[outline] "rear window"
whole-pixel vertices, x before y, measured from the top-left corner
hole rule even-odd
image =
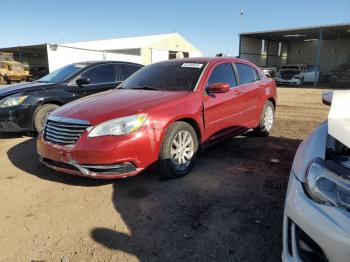
[[[206,63],[200,63],[188,61],[176,61],[172,60],[172,61],[161,62],[149,65],[141,69],[135,73],[122,84],[121,88],[132,89],[153,89],[169,91],[192,91],[195,87],[200,76],[205,67]]]

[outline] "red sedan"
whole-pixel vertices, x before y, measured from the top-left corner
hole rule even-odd
[[[158,164],[159,174],[164,177],[181,177],[190,172],[200,146],[208,145],[232,136],[241,134],[250,129],[260,135],[268,135],[273,127],[277,96],[275,81],[265,77],[259,68],[246,60],[231,58],[188,58],[188,59],[165,61],[149,65],[132,75],[116,89],[87,97],[68,104],[51,113],[46,123],[44,131],[38,137],[37,148],[42,164],[61,172],[97,178],[121,178],[137,174],[154,163]]]

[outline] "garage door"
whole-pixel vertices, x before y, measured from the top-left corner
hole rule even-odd
[[[152,63],[158,62],[161,61],[168,60],[169,58],[169,51],[167,50],[156,49],[152,49]]]

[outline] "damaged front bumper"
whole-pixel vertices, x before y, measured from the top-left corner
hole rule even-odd
[[[142,171],[142,169],[137,169],[133,163],[129,162],[122,163],[118,164],[106,165],[81,165],[74,161],[69,161],[68,163],[64,163],[48,159],[41,156],[40,155],[39,159],[41,163],[48,167],[57,171],[74,175],[85,176],[96,178],[108,179],[115,178],[122,178],[135,175]]]
[[[109,136],[93,138],[88,138],[87,133],[84,133],[75,144],[69,145],[63,145],[55,144],[47,140],[43,137],[42,133],[38,135],[37,144],[37,151],[40,157],[40,161],[46,166],[59,172],[75,175],[84,176],[92,178],[109,179],[123,178],[135,175],[139,173],[157,160],[159,152],[159,146],[152,145],[152,141],[146,133],[139,132],[124,136]]]

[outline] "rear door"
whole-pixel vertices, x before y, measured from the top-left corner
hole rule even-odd
[[[116,65],[112,63],[104,64],[94,66],[88,69],[79,76],[82,77],[88,77],[91,83],[82,87],[76,87],[78,88],[82,88],[84,95],[90,95],[99,92],[105,91],[116,87],[122,78],[117,74]]]
[[[206,87],[212,84],[217,83],[226,83],[230,84],[231,88],[229,92],[225,93],[208,94],[206,90],[203,96],[204,116],[206,138],[208,138],[220,131],[227,128],[236,126],[240,124],[239,117],[240,112],[242,107],[241,96],[237,87],[237,81],[233,67],[232,63],[223,63],[216,65],[212,68],[207,81]]]
[[[261,106],[262,102],[261,100],[263,96],[264,88],[264,84],[255,68],[247,64],[243,63],[235,63],[236,69],[238,73],[239,77],[239,81],[238,90],[239,88],[242,103],[241,120],[243,125],[248,128],[253,128],[260,119]]]

